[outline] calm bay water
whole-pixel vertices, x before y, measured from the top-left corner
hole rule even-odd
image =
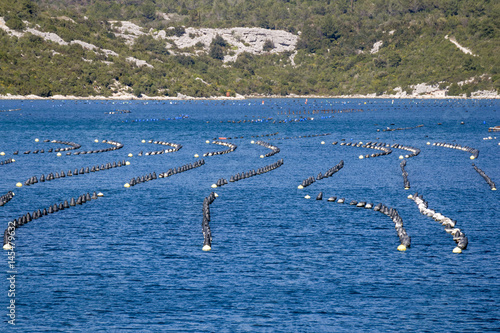
[[[0,110],[20,109],[0,114],[0,161],[14,157],[17,162],[0,166],[0,196],[11,190],[17,195],[0,209],[3,225],[17,217],[88,192],[102,192],[105,197],[34,220],[16,230],[15,251],[15,297],[9,297],[7,250],[3,254],[0,302],[3,309],[2,332],[12,328],[25,332],[167,331],[178,332],[397,332],[404,331],[435,332],[500,331],[500,294],[499,197],[472,167],[472,161],[499,185],[500,181],[500,136],[487,141],[488,127],[500,124],[499,100],[412,100],[268,99],[237,101],[0,101]],[[377,152],[364,148],[331,145],[333,141],[398,143],[422,149],[420,155],[406,160],[411,189],[405,191],[398,156],[407,152],[395,148],[389,156],[361,159],[357,156]],[[227,149],[204,141],[222,137],[239,147],[232,153],[205,157],[205,166],[124,189],[123,185],[133,177],[160,172],[198,160],[193,155]],[[413,245],[405,252],[396,251],[399,241],[392,221],[380,212],[325,201],[329,196],[383,204],[398,209]],[[429,207],[453,219],[469,239],[469,247],[460,254],[451,253],[456,244],[439,223],[420,214],[415,203],[406,197],[417,192],[423,195]],[[15,184],[30,177],[123,160],[132,162],[128,166],[15,188]],[[101,140],[112,140],[125,144],[123,149],[104,153],[56,157],[55,153],[22,154],[26,151],[67,147],[44,139],[78,142],[83,147],[77,151],[111,147]],[[212,252],[202,252],[202,201],[212,190],[220,194],[211,206]],[[215,190],[210,187],[216,180],[271,164],[282,158],[285,164],[272,172],[228,184]],[[330,178],[320,180],[302,190],[296,189],[302,180],[331,168],[344,159],[345,167]],[[168,147],[147,143],[148,139],[179,143],[184,147],[176,153],[137,157],[139,152],[156,151]],[[429,142],[456,143],[479,149],[479,159],[471,161],[467,152],[425,144]],[[259,139],[281,148],[279,154],[266,158],[258,158],[271,150],[250,142]],[[10,325],[7,306],[15,298],[15,326]],[[391,131],[381,129],[414,127],[423,124],[420,128]],[[322,201],[313,200],[321,190],[325,194]],[[124,114],[106,114],[115,110],[130,110]]]

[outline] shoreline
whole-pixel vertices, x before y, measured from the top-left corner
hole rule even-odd
[[[56,95],[49,97],[42,97],[35,95],[0,95],[0,100],[95,100],[118,101],[130,100],[145,101],[168,101],[199,100],[241,100],[264,99],[419,99],[423,100],[430,99],[444,100],[451,99],[500,99],[500,95],[498,94],[471,96],[472,97],[460,96],[438,96],[430,94],[428,95],[382,95],[376,96],[375,94],[359,95],[333,95],[329,96],[317,95],[289,95],[285,96],[275,95],[237,95],[234,97],[221,96],[201,97],[193,97],[179,94],[177,97],[159,96],[144,96],[138,97],[131,94],[118,94],[114,96],[107,97],[103,96],[88,96],[84,97],[71,95],[67,96],[63,95]]]

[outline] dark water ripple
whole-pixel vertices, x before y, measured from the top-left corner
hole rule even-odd
[[[279,100],[213,101],[132,102],[70,101],[0,101],[0,109],[23,109],[19,111],[0,114],[0,150],[17,162],[0,166],[0,193],[15,192],[16,196],[0,210],[0,217],[6,223],[16,217],[87,192],[101,191],[104,197],[31,222],[16,231],[16,330],[26,332],[362,332],[482,332],[499,330],[499,197],[470,166],[473,161],[499,185],[500,139],[484,140],[489,126],[499,125],[498,101],[486,100],[311,100]],[[212,252],[202,252],[202,203],[215,180],[267,165],[282,158],[285,164],[276,170],[215,189],[219,196],[211,206]],[[244,139],[231,139],[239,147],[232,154],[205,157],[206,164],[199,168],[125,189],[124,182],[153,171],[157,173],[195,161],[194,155],[216,150],[204,140],[244,135]],[[339,140],[399,143],[421,149],[421,154],[406,161],[412,189],[404,191],[398,156],[406,152],[396,149],[388,156],[359,160],[358,155],[373,152],[368,149],[330,145]],[[460,255],[451,253],[455,244],[440,224],[421,214],[407,195],[419,191],[433,209],[454,219],[469,239],[469,247]],[[413,244],[405,253],[396,251],[399,241],[391,219],[374,211],[325,201],[332,195],[397,208]],[[110,147],[98,140],[115,140],[126,145],[121,150],[97,154],[57,157],[52,153],[11,156],[13,151],[55,148],[58,144],[35,142],[34,138],[77,142],[85,151]],[[15,188],[15,184],[30,177],[126,159],[130,166]],[[269,141],[281,149],[279,154],[262,160],[263,148],[251,143],[251,136],[279,132],[275,138],[332,133],[328,136]],[[139,151],[158,150],[156,146],[141,143],[142,139],[174,142],[184,145],[178,152],[155,156],[136,156]],[[331,168],[343,159],[346,166],[332,177],[318,181],[303,190],[296,189],[302,180]],[[471,161],[465,152],[426,145],[426,141],[458,143],[480,149],[479,159]],[[3,277],[0,303],[5,307],[1,332],[13,328],[7,323],[8,283]],[[278,122],[302,117],[305,111],[355,109],[364,112],[307,114],[315,120]],[[412,127],[420,124],[425,127],[393,132],[376,132],[381,128]],[[114,109],[130,109],[130,114],[106,115]],[[4,250],[4,278],[8,276],[7,254]],[[324,192],[324,201],[313,200],[320,191]],[[289,111],[301,111],[301,115],[282,114]],[[248,120],[236,125],[226,120]]]

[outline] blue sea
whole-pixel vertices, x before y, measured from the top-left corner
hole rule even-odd
[[[103,193],[102,197],[33,220],[15,229],[14,250],[2,252],[0,298],[2,321],[0,331],[39,332],[482,332],[500,331],[500,241],[499,196],[473,168],[473,163],[500,186],[500,133],[488,132],[488,128],[500,124],[500,100],[273,99],[173,101],[0,100],[0,162],[13,158],[16,162],[0,165],[0,196],[14,191],[14,198],[0,207],[2,232],[10,221],[87,193]],[[457,245],[441,224],[422,214],[408,195],[418,193],[428,202],[428,207],[450,218],[468,238],[468,246],[460,255],[452,252]],[[358,158],[381,151],[344,144],[361,142],[397,144],[420,149],[419,155],[405,159],[411,189],[405,189],[400,164],[407,151],[395,148],[386,156]],[[397,209],[412,245],[403,252],[396,250],[400,242],[392,220],[382,213],[348,204],[354,199]],[[130,165],[24,185],[30,178],[127,160]],[[203,158],[203,166],[125,188],[124,184],[153,172],[157,175]],[[219,195],[210,206],[211,251],[203,251],[203,201],[212,191]],[[217,180],[274,164],[282,158],[283,165],[271,171],[212,189]],[[344,167],[331,177],[320,179],[303,189],[297,188],[303,180],[325,172],[344,160]],[[432,145],[441,142],[479,149],[478,159],[471,160],[469,152]],[[179,151],[153,155],[145,153],[173,148],[149,140],[183,145]],[[229,149],[212,141],[234,143],[238,148],[226,154],[202,155]],[[272,150],[251,142],[260,140],[280,149],[276,155],[260,158]],[[73,153],[116,147],[107,141],[123,144],[122,149],[90,154]],[[82,147],[57,154],[56,149],[72,147],[62,142],[76,143]],[[344,204],[326,201],[333,196],[346,199]],[[321,191],[324,200],[314,200]]]

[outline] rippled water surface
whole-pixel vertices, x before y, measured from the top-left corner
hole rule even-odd
[[[499,101],[483,100],[279,100],[142,102],[132,101],[0,101],[0,110],[22,109],[0,113],[0,162],[14,157],[16,162],[0,166],[0,196],[11,190],[17,195],[0,209],[2,225],[20,216],[88,192],[102,192],[104,197],[34,220],[15,230],[15,297],[8,297],[8,250],[2,255],[2,330],[12,329],[6,307],[15,298],[15,329],[25,332],[167,331],[178,332],[396,332],[407,331],[432,332],[500,331],[500,294],[499,197],[472,167],[473,162],[496,182],[500,184],[500,133],[488,133],[488,127],[500,125]],[[405,253],[395,250],[400,243],[390,218],[375,211],[326,201],[329,196],[388,205],[398,210],[413,244]],[[421,149],[420,155],[406,159],[411,190],[404,189],[399,156],[409,153],[395,148],[391,155],[362,159],[358,156],[378,152],[367,148],[332,145],[332,141],[397,143]],[[456,244],[439,223],[420,213],[408,194],[421,193],[429,207],[453,219],[469,239],[469,247],[460,254],[451,253]],[[127,188],[123,187],[133,177],[162,172],[198,160],[193,155],[228,149],[205,141],[223,137],[238,148],[229,154],[204,157],[206,164],[198,168]],[[123,160],[131,161],[127,166],[15,188],[30,177]],[[78,151],[112,147],[101,140],[122,142],[124,148],[105,153],[56,157],[55,153],[23,154],[27,151],[68,147],[45,139],[76,142],[82,146]],[[202,200],[214,190],[219,196],[211,206],[212,251],[203,252]],[[284,164],[278,169],[214,189],[210,186],[221,178],[269,165],[283,158]],[[296,187],[305,179],[324,172],[343,160],[346,166],[336,174],[301,190]],[[182,144],[179,152],[141,157],[137,153],[171,148],[146,142],[152,139]],[[434,142],[456,143],[480,150],[478,159],[471,161],[467,152],[434,146]],[[273,157],[259,158],[271,150],[250,142],[261,139],[281,149]],[[319,192],[325,193],[322,201],[314,200]],[[409,130],[383,131],[389,127]]]

